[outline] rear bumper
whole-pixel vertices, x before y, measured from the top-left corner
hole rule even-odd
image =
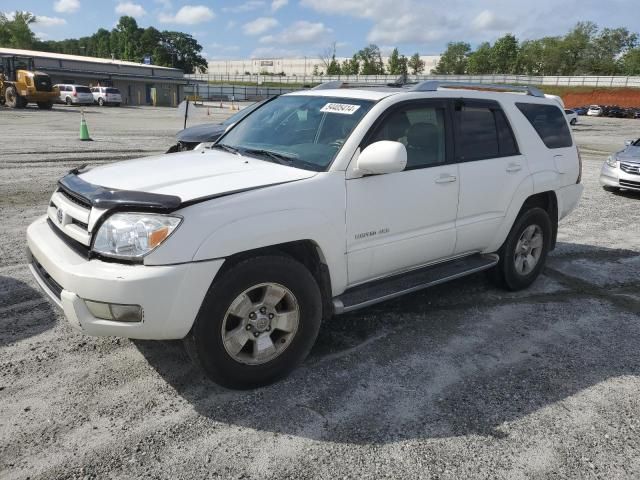
[[[162,266],[128,265],[97,260],[86,260],[70,249],[51,229],[44,216],[30,225],[27,231],[27,241],[31,263],[29,267],[37,282],[57,306],[61,308],[71,325],[89,335],[102,336],[118,336],[142,339],[181,339],[189,332],[208,289],[223,262],[219,260]],[[141,305],[143,312],[143,321],[132,323],[100,319],[92,315],[84,300],[127,305]]]
[[[574,184],[563,187],[556,190],[556,196],[558,203],[558,221],[571,213],[577,206],[582,195],[584,188],[583,184],[577,183],[579,184]]]

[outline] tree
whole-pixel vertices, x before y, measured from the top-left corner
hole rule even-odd
[[[329,63],[326,69],[327,76],[328,75],[339,75],[342,73],[340,65],[336,59],[334,54],[333,54]]]
[[[626,52],[624,56],[621,59],[621,70],[623,74],[628,75],[640,75],[640,48],[635,48]]]
[[[360,74],[365,75],[380,75],[385,73],[383,62],[379,47],[375,44],[371,44],[362,49],[356,54],[357,58],[361,61]]]
[[[594,38],[593,38],[588,57],[585,61],[585,70],[596,74],[607,75],[615,75],[621,72],[623,68],[622,64],[620,60],[627,52],[637,46],[638,40],[638,35],[634,33],[630,33],[626,28],[614,28],[616,29],[605,28]]]
[[[417,75],[423,72],[425,68],[425,63],[420,57],[419,53],[416,52],[408,59],[407,64],[408,69],[410,69],[413,75]]]
[[[161,44],[172,59],[172,66],[182,69],[186,73],[195,73],[196,70],[201,73],[206,72],[207,66],[207,60],[200,55],[202,47],[191,35],[180,32],[170,31],[163,31],[162,34]]]
[[[518,53],[519,47],[517,38],[511,34],[506,34],[506,35],[498,39],[491,48],[490,55],[490,73],[503,74],[508,74],[515,73],[517,69]]]
[[[351,59],[344,60],[341,69],[343,75],[358,75],[360,71],[360,64],[358,59],[355,53]]]
[[[397,46],[392,52],[388,60],[388,65],[387,69],[389,74],[394,75],[400,75],[401,73],[400,57],[399,52]]]
[[[30,25],[36,22],[36,18],[32,13],[24,11],[15,11],[11,18],[4,14],[0,13],[0,45],[20,49],[32,49],[37,40],[34,33],[31,30]]]
[[[467,73],[479,75],[492,73],[494,69],[492,61],[492,48],[489,42],[484,42],[473,52],[469,55],[467,69]]]
[[[465,42],[449,42],[435,69],[435,74],[456,74],[458,75],[466,73],[468,58],[471,51],[471,46]]]
[[[598,29],[597,25],[592,22],[579,22],[564,38],[562,43],[563,53],[563,62],[558,74],[563,75],[571,75],[588,73],[588,63],[586,61],[593,38]]]

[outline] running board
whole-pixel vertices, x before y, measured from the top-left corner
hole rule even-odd
[[[366,307],[410,293],[491,268],[498,263],[499,257],[495,254],[475,254],[469,256],[433,265],[383,279],[374,281],[348,289],[341,295],[333,299],[334,313],[340,314]]]

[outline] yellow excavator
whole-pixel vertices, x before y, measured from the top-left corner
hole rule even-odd
[[[36,103],[40,109],[51,109],[60,92],[52,86],[51,77],[43,72],[35,70],[33,58],[8,55],[0,56],[0,104],[5,104],[11,108],[24,108],[29,103]]]

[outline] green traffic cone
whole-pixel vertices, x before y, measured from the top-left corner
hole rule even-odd
[[[89,135],[89,133],[84,114],[84,111],[81,112],[80,133],[80,140],[83,141],[92,141],[92,140]]]

